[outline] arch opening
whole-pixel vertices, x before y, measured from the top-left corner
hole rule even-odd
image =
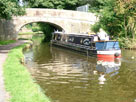
[[[18,39],[21,37],[19,36],[25,34],[27,37],[29,33],[29,35],[31,40],[32,36],[30,36],[30,32],[32,34],[40,33],[44,34],[44,40],[45,42],[49,42],[50,41],[52,36],[52,32],[57,31],[61,31],[62,32],[63,31],[64,33],[64,29],[60,26],[54,23],[46,22],[36,21],[38,22],[31,22],[24,24],[22,25],[24,26],[21,26],[18,32]]]

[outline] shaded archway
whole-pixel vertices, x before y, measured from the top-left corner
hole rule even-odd
[[[21,29],[22,31],[22,28],[24,28],[28,25],[30,26],[29,30],[30,28],[32,33],[33,31],[33,33],[39,30],[40,31],[45,35],[45,39],[44,40],[48,42],[49,40],[50,42],[52,32],[57,31],[64,31],[64,29],[58,25],[54,24],[55,23],[45,22],[38,21],[36,22],[30,22],[25,24],[21,26],[20,27],[19,31],[17,32],[19,33]],[[34,28],[36,29],[34,31],[33,29],[34,23],[39,29]]]
[[[25,25],[35,23],[43,23],[51,25],[55,30],[61,31],[65,31],[61,26],[54,23],[41,21],[37,21],[35,22],[31,22],[25,23],[22,25],[20,27],[18,31],[19,32],[21,28],[23,28]]]

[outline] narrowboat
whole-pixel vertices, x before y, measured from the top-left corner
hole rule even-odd
[[[71,34],[64,34],[66,33],[55,31],[57,32],[53,32],[52,36],[52,40],[51,41],[52,45],[55,45],[67,48],[78,51],[85,53],[89,56],[97,56],[98,60],[103,60],[108,59],[110,62],[110,60],[113,61],[113,59],[118,58],[122,57],[121,56],[121,50],[119,46],[119,42],[117,41],[109,40],[109,36],[105,37],[106,38],[102,38],[97,34],[73,34],[75,33]]]

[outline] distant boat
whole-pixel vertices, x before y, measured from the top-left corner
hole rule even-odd
[[[112,61],[116,58],[120,58],[121,56],[121,50],[119,46],[119,42],[117,41],[109,40],[109,36],[106,37],[101,40],[101,38],[96,34],[73,34],[75,33],[71,34],[66,34],[63,32],[57,32],[59,31],[52,33],[52,38],[51,42],[54,46],[55,45],[71,49],[85,53],[90,56],[95,56],[93,55],[97,56],[99,60],[103,60],[108,59]]]

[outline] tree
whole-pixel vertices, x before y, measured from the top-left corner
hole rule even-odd
[[[43,23],[42,24],[41,22],[37,24],[39,25],[41,30],[44,34],[45,35],[44,42],[49,42],[52,36],[52,34],[51,33],[55,31],[53,30],[57,29],[53,26],[49,24]]]
[[[122,15],[124,28],[125,32],[125,37],[133,37],[131,38],[135,39],[136,27],[136,1],[134,0],[121,0],[123,1],[119,0],[117,2],[117,9],[116,7],[115,11],[119,17],[119,15]]]
[[[114,11],[114,8],[116,4],[116,0],[95,0],[96,4],[95,2],[95,6],[91,4],[89,5],[92,5],[90,10],[93,12],[97,13],[96,14],[99,18],[99,22],[97,22],[94,26],[99,26],[99,28],[103,28],[105,31],[111,35],[115,35],[116,37],[117,33],[121,30],[120,24],[119,26],[120,22],[121,24],[120,17],[118,17]],[[90,2],[93,3],[94,5],[94,2]],[[98,27],[94,27],[96,28]],[[97,31],[99,31],[98,29]]]
[[[98,16],[99,18],[99,22],[96,23],[92,28],[92,30],[99,31],[98,28],[102,28],[109,34],[115,37],[119,37],[118,38],[121,42],[121,44],[127,47],[134,46],[136,46],[135,44],[136,40],[135,38],[136,32],[136,0],[97,0],[89,0],[92,6],[90,6],[91,8],[91,12],[95,12]],[[96,5],[92,5],[94,4],[94,1]],[[129,41],[129,45],[128,43]]]
[[[0,0],[0,19],[10,19],[13,17],[11,16],[23,15],[25,12],[24,8],[20,6],[17,0]]]
[[[50,8],[59,9],[63,9],[74,10],[75,8],[84,4],[85,3],[81,1],[83,0],[24,0],[27,2],[28,6],[28,7],[39,8]]]
[[[98,25],[105,30],[110,34],[116,36],[121,36],[119,37],[125,36],[123,37],[128,37],[127,35],[131,36],[130,35],[129,33],[132,32],[130,33],[134,32],[135,24],[136,24],[135,21],[136,9],[135,4],[136,6],[136,1],[134,0],[95,0],[95,3],[94,2],[94,0],[89,0],[92,6],[90,6],[91,8],[91,12],[95,12],[99,17],[99,22],[94,26]],[[133,23],[133,26],[130,25]],[[94,3],[96,5],[93,5]]]

